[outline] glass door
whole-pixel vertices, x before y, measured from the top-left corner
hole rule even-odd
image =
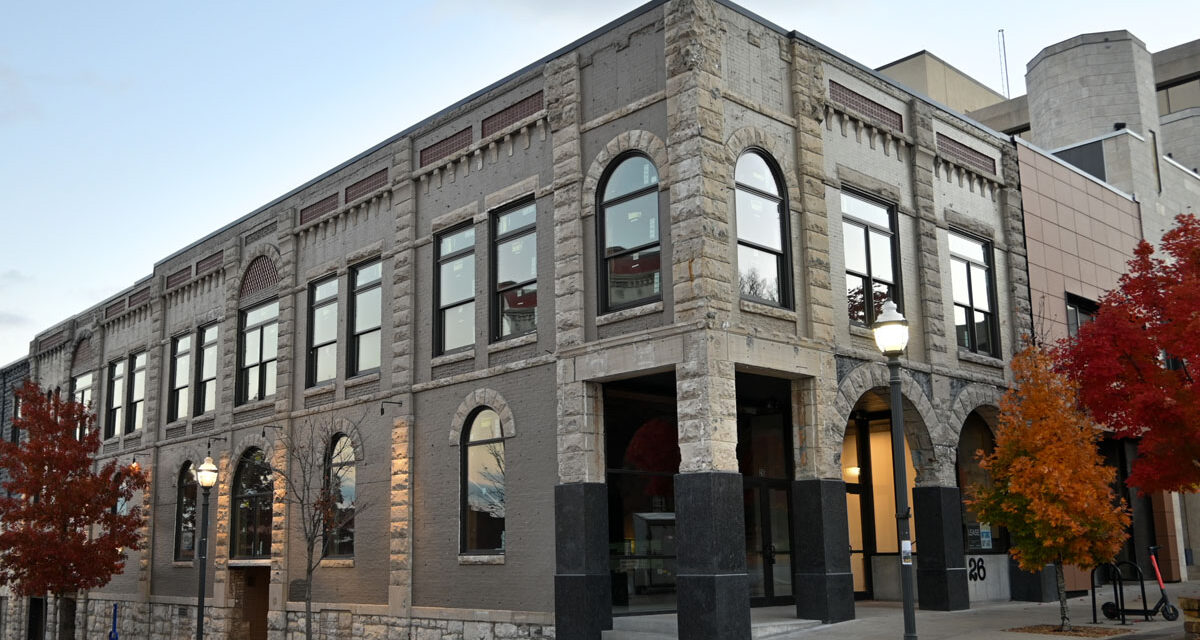
[[[745,478],[744,491],[747,561],[752,607],[791,603],[792,591],[791,534],[789,512],[789,493],[786,484],[776,481],[752,478]]]

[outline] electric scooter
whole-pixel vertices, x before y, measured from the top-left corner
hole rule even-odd
[[[1179,616],[1179,610],[1175,605],[1171,604],[1165,591],[1165,587],[1157,561],[1157,550],[1160,548],[1156,545],[1148,547],[1150,558],[1160,589],[1161,597],[1152,609],[1121,609],[1115,602],[1105,602],[1102,606],[1102,611],[1107,619],[1116,619],[1123,615],[1130,616],[1142,615],[1148,618],[1156,615],[1161,614],[1166,621],[1176,621]]]

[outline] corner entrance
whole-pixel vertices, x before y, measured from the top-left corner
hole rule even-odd
[[[790,381],[739,372],[736,378],[738,417],[738,449],[739,469],[743,476],[745,537],[751,606],[787,605],[793,603],[791,541],[791,482],[794,468],[790,432],[791,418]]]

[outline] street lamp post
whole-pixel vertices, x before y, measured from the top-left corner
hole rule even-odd
[[[201,515],[200,537],[198,550],[199,576],[198,582],[197,609],[196,640],[203,640],[205,586],[207,570],[208,524],[209,498],[211,488],[215,485],[217,480],[218,470],[211,457],[207,455],[204,461],[197,470],[197,481],[202,490],[203,497]]]
[[[906,347],[909,336],[908,324],[891,299],[884,303],[882,312],[873,326],[874,335],[878,348],[888,359],[890,391],[891,437],[898,540],[901,564],[901,583],[904,617],[904,640],[916,640],[912,555],[910,535],[910,511],[908,503],[907,480],[903,442],[903,412],[899,357]]]

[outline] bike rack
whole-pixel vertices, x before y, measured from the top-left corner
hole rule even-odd
[[[1126,617],[1126,611],[1124,593],[1124,580],[1122,568],[1126,566],[1131,568],[1139,583],[1142,602],[1147,608],[1141,611],[1147,622],[1151,619],[1146,598],[1144,573],[1140,567],[1131,561],[1120,561],[1115,563],[1111,562],[1103,563],[1094,568],[1091,573],[1091,581],[1092,587],[1091,592],[1093,615],[1093,623],[1098,623],[1096,601],[1096,572],[1103,568],[1108,568],[1111,572],[1114,591],[1114,602],[1119,612],[1122,626],[1128,624]]]

